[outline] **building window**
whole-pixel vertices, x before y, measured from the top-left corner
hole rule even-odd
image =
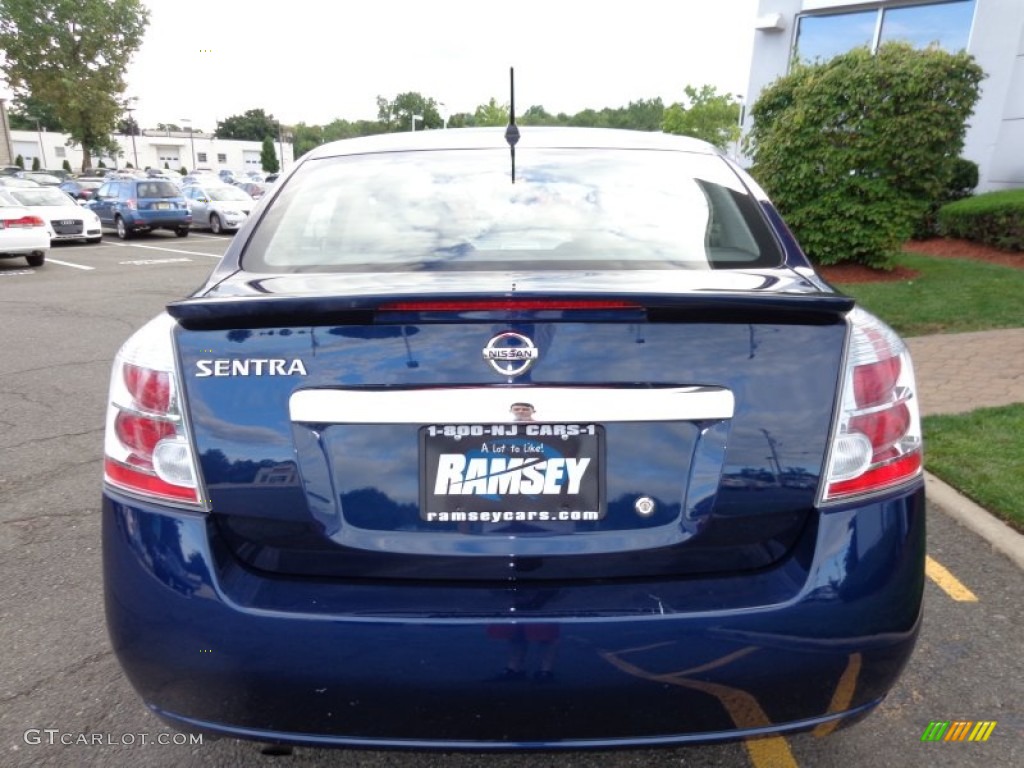
[[[57,158],[66,158],[66,151],[65,147],[55,147],[55,154]]]
[[[923,48],[935,43],[944,50],[954,52],[967,48],[974,10],[974,0],[922,6],[914,6],[888,9],[884,12],[880,38],[881,43],[896,41],[910,42],[914,47]]]
[[[800,17],[796,48],[796,59],[806,63],[826,61],[854,48],[862,46],[871,46],[874,40],[878,14],[877,10],[851,13]]]
[[[217,158],[218,158],[217,162],[219,163],[217,164],[226,164],[227,160],[227,158],[226,154],[220,153],[218,153]]]
[[[951,1],[896,7],[880,7],[861,11],[803,16],[799,18],[794,58],[805,63],[825,61],[856,47],[867,46],[874,52],[880,43],[903,41],[920,48],[935,44],[948,51],[957,51],[967,48],[976,0],[949,0]]]
[[[202,163],[207,163],[207,153],[203,152],[197,152],[197,162]]]

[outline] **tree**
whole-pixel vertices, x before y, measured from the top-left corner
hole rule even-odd
[[[183,129],[176,124],[170,123],[158,123],[155,130],[166,132],[181,132]]]
[[[218,121],[215,133],[215,138],[254,141],[262,141],[268,137],[273,139],[277,137],[280,125],[278,121],[271,115],[266,114],[262,109],[250,109],[243,114],[229,117],[222,121]]]
[[[64,132],[63,126],[50,106],[34,98],[29,93],[13,100],[11,108],[8,114],[11,128],[17,130],[36,130],[38,120],[38,127],[47,131]]]
[[[509,122],[509,104],[498,104],[495,98],[491,97],[488,103],[476,107],[473,117],[473,125],[478,126],[506,126]]]
[[[290,128],[293,138],[293,155],[296,159],[311,150],[325,142],[324,133],[324,129],[319,126],[309,126],[301,122]]]
[[[764,90],[751,111],[753,123],[746,146],[754,162],[753,173],[772,197],[809,256],[822,265],[850,261],[885,268],[932,202],[948,192],[964,142],[966,123],[978,99],[983,72],[968,53],[948,53],[937,48],[915,49],[904,43],[888,43],[873,54],[866,48],[855,49],[826,62],[799,66]]]
[[[38,171],[41,169],[41,165],[39,157],[33,157],[32,164],[32,171]]]
[[[278,159],[275,150],[273,138],[267,135],[263,140],[260,157],[262,170],[266,173],[277,173],[280,169]]]
[[[75,143],[83,148],[83,169],[91,165],[91,152],[110,151],[110,136],[122,111],[122,96],[125,89],[124,73],[134,52],[140,47],[150,14],[141,0],[3,0],[0,4],[0,48],[3,52],[3,72],[16,98],[30,98],[48,106]]]
[[[118,121],[116,128],[116,133],[127,136],[138,136],[142,135],[137,122],[132,116]]]
[[[698,90],[692,86],[687,85],[684,89],[686,103],[674,103],[665,110],[661,129],[667,133],[692,136],[713,144],[723,150],[739,138],[739,126],[740,104],[732,94],[719,94],[714,86],[704,85]]]
[[[378,120],[384,125],[387,132],[406,131],[413,130],[413,115],[420,116],[416,118],[416,129],[442,128],[444,124],[437,107],[437,102],[432,98],[427,98],[416,92],[407,92],[397,95],[392,102],[381,96],[377,96],[378,114]]]

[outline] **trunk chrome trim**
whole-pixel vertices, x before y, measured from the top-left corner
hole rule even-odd
[[[489,424],[515,421],[510,407],[516,403],[527,403],[535,409],[533,421],[555,423],[690,421],[732,419],[735,409],[735,397],[730,390],[718,387],[515,387],[494,386],[490,387],[446,387],[394,390],[375,390],[336,388],[298,390],[291,395],[289,405],[290,421],[306,423],[389,424]]]

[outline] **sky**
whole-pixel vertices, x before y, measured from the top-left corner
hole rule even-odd
[[[538,104],[551,113],[622,107],[632,101],[660,97],[666,105],[684,100],[684,86],[714,85],[720,93],[742,94],[747,86],[758,0],[461,0],[360,0],[293,0],[263,4],[252,0],[142,0],[150,11],[150,25],[127,73],[126,96],[138,98],[135,116],[144,128],[190,120],[195,130],[214,131],[218,120],[259,108],[286,124],[323,125],[337,119],[377,119],[376,96],[389,98],[412,90],[443,104],[449,113],[470,112],[493,97],[500,103],[508,103],[509,67],[515,67],[517,113]]]

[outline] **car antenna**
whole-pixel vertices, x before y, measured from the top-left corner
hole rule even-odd
[[[520,133],[515,121],[514,94],[514,68],[510,66],[510,96],[509,123],[505,131],[505,138],[510,147],[511,163],[511,179],[513,184],[515,184],[515,147],[520,137]]]

